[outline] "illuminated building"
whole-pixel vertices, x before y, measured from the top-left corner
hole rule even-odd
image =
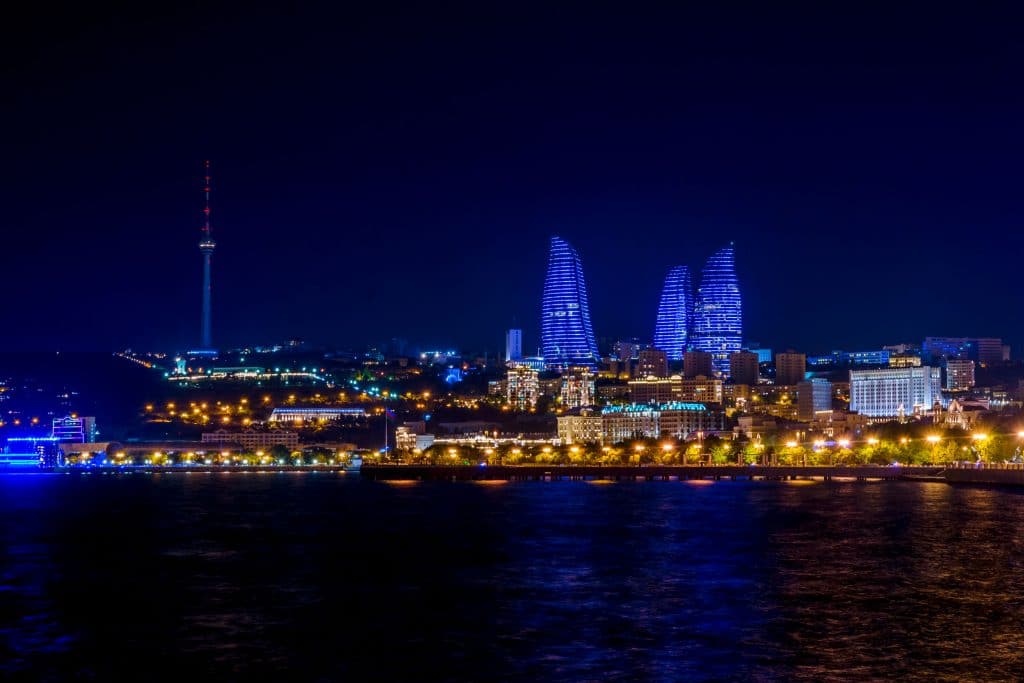
[[[960,391],[969,389],[975,386],[975,361],[967,359],[950,359],[946,361],[946,376],[945,389],[952,391]]]
[[[636,404],[664,403],[677,399],[681,390],[680,386],[681,378],[676,376],[669,378],[643,378],[632,380],[628,382],[630,400]]]
[[[757,344],[753,344],[744,350],[754,353],[758,356],[758,363],[769,363],[772,361],[773,357],[772,349],[768,348],[760,348]]]
[[[687,378],[695,378],[700,376],[709,377],[713,376],[713,354],[702,351],[688,351],[684,354],[683,361],[683,376]]]
[[[0,454],[0,467],[22,467],[53,466],[60,463],[61,454],[58,440],[53,437],[11,437],[7,439],[6,446]]]
[[[692,347],[696,350],[711,353],[713,357],[713,368],[716,373],[729,374],[729,355],[742,349],[742,310],[740,293],[735,268],[734,248],[731,244],[712,255],[707,261],[702,274],[701,285],[697,292],[694,308],[693,335]]]
[[[652,348],[640,351],[637,366],[637,376],[641,378],[652,377],[668,377],[668,357],[667,353],[659,348]]]
[[[951,358],[966,358],[983,364],[996,363],[1009,358],[1009,353],[999,338],[930,337],[926,337],[922,347],[922,354],[927,360],[936,361]]]
[[[693,311],[691,279],[688,268],[684,266],[678,266],[671,269],[665,279],[657,314],[653,346],[666,352],[669,360],[676,361],[681,360],[689,342],[690,319]]]
[[[920,367],[922,364],[922,358],[918,355],[906,353],[894,353],[890,351],[888,367]]]
[[[797,387],[797,415],[799,420],[809,422],[832,410],[832,384],[827,380],[818,378],[798,382]]]
[[[527,410],[535,407],[540,394],[539,370],[524,364],[515,363],[507,370],[506,387],[506,398],[509,404],[518,410]]]
[[[557,431],[560,442],[564,445],[596,443],[601,442],[602,432],[602,414],[585,409],[557,417]]]
[[[733,384],[757,385],[759,381],[759,358],[756,353],[749,351],[740,351],[730,355],[730,374]]]
[[[795,385],[804,380],[806,371],[806,355],[801,353],[789,352],[777,354],[775,359],[776,373],[776,384],[781,385]]]
[[[707,377],[685,378],[676,375],[669,378],[647,378],[632,380],[628,383],[632,403],[639,404],[662,403],[675,401],[709,403],[723,403],[724,383],[721,379]]]
[[[563,375],[560,396],[561,404],[568,408],[578,408],[593,405],[596,401],[595,375],[591,368],[584,366],[575,366],[569,368]]]
[[[505,346],[506,350],[505,357],[505,361],[516,361],[522,358],[522,329],[513,328],[506,331],[506,342]]]
[[[414,430],[407,426],[400,426],[396,428],[395,437],[395,446],[396,450],[412,451],[413,450],[425,450],[433,446],[435,438],[433,434],[416,433]]]
[[[97,433],[95,417],[66,416],[66,417],[53,419],[52,423],[51,436],[59,442],[88,443],[95,442]]]
[[[364,409],[360,408],[306,407],[282,408],[274,408],[268,419],[270,423],[287,423],[299,425],[307,423],[318,423],[338,421],[346,419],[359,419],[367,417]]]
[[[544,286],[542,304],[542,352],[547,367],[560,369],[575,365],[595,365],[598,357],[596,342],[591,322],[587,292],[581,261],[575,249],[561,238],[552,237],[547,271]]]
[[[656,405],[632,405],[607,407],[601,412],[602,424],[602,441],[606,443],[616,443],[633,439],[669,437],[683,439],[695,432],[710,432],[724,429],[724,413],[719,410],[711,410],[705,404],[684,402],[668,402]]]
[[[204,214],[201,238],[199,248],[202,255],[203,269],[202,307],[201,328],[201,350],[206,351],[212,350],[212,311],[211,296],[212,292],[211,271],[211,260],[216,244],[212,238],[210,215],[210,193],[211,187],[210,162],[206,161],[204,165]]]
[[[236,432],[221,429],[213,432],[203,433],[201,437],[201,443],[205,445],[232,445],[247,449],[268,448],[278,445],[282,445],[293,448],[298,446],[299,441],[297,432],[277,429],[264,431],[247,430]]]
[[[880,350],[847,352],[835,349],[831,354],[816,356],[810,356],[806,358],[807,365],[818,368],[825,367],[846,367],[850,366],[869,367],[875,366],[880,367],[890,366],[890,350]]]
[[[935,402],[941,400],[941,370],[937,367],[920,367],[875,369],[871,370],[850,370],[850,410],[868,417],[900,417],[923,413],[932,409]]]

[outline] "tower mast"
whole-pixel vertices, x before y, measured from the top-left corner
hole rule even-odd
[[[216,245],[212,238],[211,225],[210,195],[211,189],[210,160],[205,160],[204,165],[204,195],[203,224],[201,230],[201,239],[199,246],[203,261],[202,311],[201,324],[201,349],[206,350],[212,350],[212,323],[211,300],[212,287],[211,278],[211,258]]]

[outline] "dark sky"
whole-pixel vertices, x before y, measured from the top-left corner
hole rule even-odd
[[[203,158],[214,163],[214,337],[223,346],[300,336],[318,343],[355,347],[399,335],[414,342],[499,350],[503,329],[518,318],[529,350],[538,344],[539,301],[550,234],[569,239],[583,259],[598,337],[651,336],[661,279],[670,266],[682,263],[697,271],[711,251],[735,240],[748,340],[815,351],[921,339],[925,334],[1000,335],[1017,345],[1024,337],[1022,162],[1024,158],[1024,37],[1019,16],[963,4],[959,13],[939,14],[933,5],[877,6],[691,9],[671,5],[479,3],[403,9],[374,2],[350,11],[341,3],[291,9],[165,2],[162,15],[140,2],[125,9],[46,7],[35,15],[6,17],[3,42],[3,326],[0,349],[181,348],[198,342],[200,179]]]

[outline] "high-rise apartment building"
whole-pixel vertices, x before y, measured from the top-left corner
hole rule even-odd
[[[797,387],[798,419],[807,422],[813,421],[832,410],[832,384],[827,380],[818,378],[798,382]]]
[[[665,351],[669,360],[676,361],[681,360],[689,342],[690,323],[693,312],[692,289],[689,271],[686,266],[678,266],[671,269],[665,279],[657,314],[654,338],[654,346]]]
[[[967,359],[950,359],[946,361],[946,381],[945,386],[947,390],[954,391],[961,391],[969,389],[975,386],[975,361]]]
[[[902,417],[931,410],[936,401],[941,400],[941,369],[937,367],[916,367],[850,371],[850,410],[868,417]]]
[[[652,377],[667,377],[669,373],[668,370],[668,360],[666,352],[657,348],[640,350],[637,365],[637,377],[641,378]]]
[[[702,351],[688,351],[684,354],[683,363],[683,377],[688,378],[694,378],[699,376],[710,377],[714,374],[713,367],[713,354]]]
[[[777,354],[775,359],[776,373],[776,385],[796,385],[804,380],[806,372],[806,355],[801,353],[789,352]]]
[[[692,348],[712,354],[714,371],[725,375],[729,374],[729,354],[741,351],[742,339],[742,310],[740,293],[735,268],[734,248],[731,244],[710,256],[703,270],[700,287],[695,298]]]
[[[539,372],[528,365],[522,364],[514,364],[508,369],[506,383],[506,396],[508,403],[518,410],[526,410],[535,407],[540,394]]]
[[[522,357],[522,330],[517,328],[513,328],[506,331],[505,358],[506,362],[511,361],[519,361]]]
[[[590,316],[588,297],[581,261],[575,249],[560,237],[552,237],[542,303],[542,353],[547,367],[562,369],[574,365],[596,365],[598,353]]]
[[[730,354],[730,376],[733,383],[738,384],[744,384],[753,386],[758,384],[759,376],[759,358],[756,353],[749,351],[741,351]]]
[[[589,366],[574,366],[567,369],[563,375],[560,396],[562,406],[569,408],[579,408],[594,405],[596,401],[596,389],[595,374]]]

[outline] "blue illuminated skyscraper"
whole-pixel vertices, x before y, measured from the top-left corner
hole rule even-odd
[[[598,355],[590,315],[587,291],[580,259],[575,249],[559,237],[552,237],[547,272],[544,285],[542,305],[542,349],[545,365],[551,368],[564,368],[574,365],[595,365]]]
[[[714,254],[706,262],[694,306],[693,337],[692,347],[696,350],[711,353],[713,357],[713,369],[728,376],[729,370],[729,354],[740,351],[742,344],[742,313],[741,300],[735,268],[734,250],[732,243]]]
[[[654,337],[654,347],[665,352],[670,361],[681,361],[689,339],[689,332],[692,310],[692,291],[689,271],[686,266],[678,266],[671,269],[666,277],[658,309]]]

